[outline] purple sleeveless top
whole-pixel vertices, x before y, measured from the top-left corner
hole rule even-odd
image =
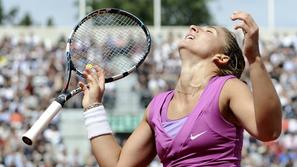
[[[162,115],[167,112],[168,105],[174,95],[174,91],[164,92],[154,97],[150,104],[149,117],[149,123],[154,132],[157,153],[161,161],[165,167],[172,167],[170,166],[178,167],[209,166],[232,167],[236,167],[240,166],[242,145],[243,141],[243,129],[232,124],[224,119],[219,110],[219,96],[226,80],[235,77],[231,75],[226,76],[217,76],[212,78],[208,83],[201,95],[199,100],[191,113],[187,117],[187,119],[177,133],[175,137],[168,135],[162,125]]]

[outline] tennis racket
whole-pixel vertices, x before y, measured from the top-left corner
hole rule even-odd
[[[57,115],[62,108],[65,102],[75,95],[82,91],[80,87],[70,91],[68,91],[68,87],[71,82],[74,82],[71,76],[74,74],[83,80],[83,71],[87,68],[91,68],[95,65],[97,65],[104,70],[106,83],[120,79],[130,74],[144,61],[150,50],[151,44],[151,36],[146,26],[142,21],[132,14],[126,11],[114,8],[104,8],[91,12],[80,21],[73,29],[67,41],[65,54],[66,58],[66,64],[67,68],[65,85],[63,91],[55,99],[22,137],[22,139],[25,144],[32,145],[38,136],[48,125],[55,115]]]

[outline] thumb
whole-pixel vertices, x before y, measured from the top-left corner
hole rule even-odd
[[[79,82],[79,86],[83,92],[85,94],[89,92],[88,87],[88,86],[80,81]]]

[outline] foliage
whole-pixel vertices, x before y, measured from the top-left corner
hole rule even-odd
[[[49,28],[50,27],[54,25],[54,21],[52,17],[49,17],[46,22],[46,24]]]
[[[30,14],[26,13],[21,20],[20,19],[19,25],[24,26],[28,26],[32,25],[33,22],[31,18]]]
[[[3,18],[4,12],[2,4],[2,0],[0,0],[0,26],[3,22]]]
[[[178,25],[201,24],[208,24],[212,22],[212,18],[210,13],[207,7],[207,0],[161,0],[161,15],[162,25]],[[153,23],[153,0],[94,0],[87,0],[87,5],[89,12],[96,9],[109,7],[118,8],[131,12],[142,20],[144,20],[145,24],[152,25]]]
[[[212,20],[210,13],[208,10],[205,0],[162,0],[162,10],[161,8],[162,14],[162,24],[167,25],[181,25],[200,24],[209,24],[213,21]]]
[[[6,12],[3,5],[2,0],[0,0],[0,25],[18,25],[29,26],[33,24],[33,21],[30,15],[27,13],[17,22],[16,23],[16,18],[19,12],[19,8],[17,7],[13,7]]]
[[[19,8],[18,7],[14,7],[12,8],[5,14],[5,18],[3,19],[5,19],[5,23],[14,24],[15,23],[15,19],[18,14],[19,10]]]

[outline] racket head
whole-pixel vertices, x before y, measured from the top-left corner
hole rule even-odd
[[[148,29],[142,21],[132,14],[124,10],[113,8],[104,8],[92,12],[85,17],[75,26],[70,35],[67,42],[66,51],[67,60],[71,64],[71,70],[75,70],[78,75],[82,76],[82,72],[87,68],[97,65],[104,70],[105,76],[105,83],[117,80],[126,76],[133,72],[138,66],[142,64],[149,52],[151,47],[151,37]]]

